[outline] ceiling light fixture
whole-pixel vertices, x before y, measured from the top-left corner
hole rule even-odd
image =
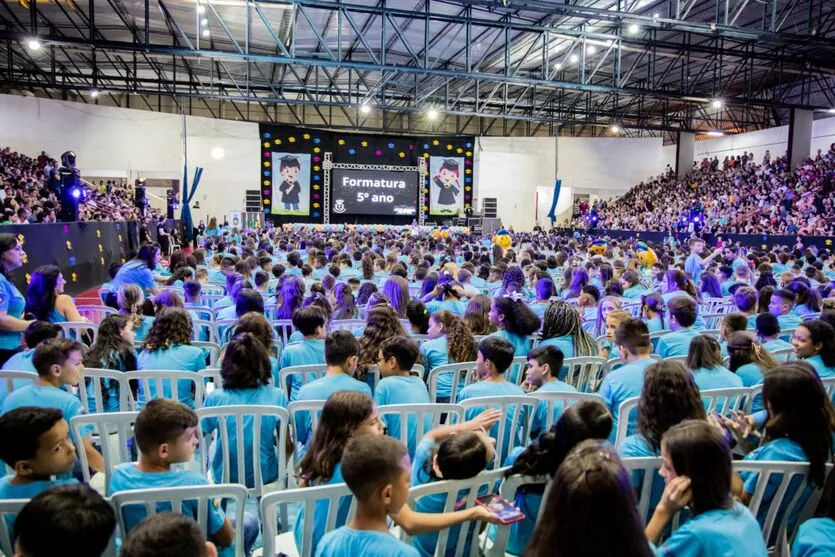
[[[573,64],[578,62],[579,58],[577,54],[571,54],[569,58],[569,61]]]
[[[211,33],[209,29],[203,29],[202,34],[203,37],[209,37]]]
[[[718,109],[722,108],[724,102],[720,99],[714,99],[711,104],[712,108]]]
[[[34,39],[29,39],[27,42],[27,47],[32,51],[36,51],[40,49],[41,47],[41,43],[39,40],[32,38]]]
[[[438,118],[439,114],[438,110],[433,108],[430,108],[427,112],[427,118],[430,120],[435,120]]]
[[[369,114],[371,111],[371,107],[367,104],[363,103],[360,107],[360,112],[363,114]]]
[[[628,30],[629,34],[633,35],[638,33],[640,31],[640,27],[637,24],[633,23],[629,26]]]
[[[610,131],[614,134],[616,134],[620,132],[621,130],[621,128],[617,125],[612,125],[610,129]]]

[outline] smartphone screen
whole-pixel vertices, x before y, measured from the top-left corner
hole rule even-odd
[[[495,514],[503,524],[507,524],[519,521],[524,519],[525,515],[514,507],[506,500],[495,494],[491,494],[486,496],[476,499],[477,503],[485,507]]]

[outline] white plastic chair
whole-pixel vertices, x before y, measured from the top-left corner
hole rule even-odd
[[[193,346],[200,348],[209,353],[209,359],[210,357],[209,366],[217,368],[221,352],[221,347],[218,343],[193,340],[189,343]]]
[[[444,513],[471,508],[476,505],[476,498],[495,492],[497,485],[509,469],[505,467],[483,472],[473,478],[462,480],[454,480],[435,482],[410,488],[409,503],[412,509],[416,508],[420,500],[425,497],[440,494],[444,495]],[[452,555],[456,557],[473,556],[477,554],[478,538],[478,524],[474,522],[465,522],[460,527],[450,528],[439,531],[434,555]],[[401,530],[401,540],[409,544],[411,538]],[[472,540],[469,554],[465,553],[466,548],[466,541],[469,536]],[[458,537],[450,540],[450,534],[457,528],[458,532]],[[454,546],[454,552],[446,552]],[[463,505],[459,505],[461,501],[465,501]]]
[[[438,381],[441,375],[448,374],[451,376],[452,380],[451,392],[449,402],[455,402],[460,388],[473,382],[472,377],[475,371],[477,364],[476,362],[464,362],[439,366],[430,371],[428,378],[429,395],[432,402],[438,402]]]
[[[216,368],[206,368],[198,372],[202,379],[205,396],[208,396],[212,391],[222,388],[222,378],[220,369]]]
[[[430,404],[414,404],[384,405],[377,408],[379,415],[385,422],[387,416],[395,416],[399,418],[399,427],[396,431],[389,429],[388,435],[400,441],[406,445],[409,451],[410,457],[413,457],[417,445],[421,438],[432,429],[439,427],[444,416],[446,425],[462,423],[464,419],[464,408],[457,404],[428,403]]]
[[[201,305],[203,305],[212,308],[217,301],[225,297],[225,294],[211,294],[201,293]]]
[[[221,297],[225,295],[225,286],[221,284],[211,284],[201,284],[201,296],[205,295],[210,296],[221,296]]]
[[[290,344],[290,337],[295,330],[291,319],[284,319],[282,320],[273,320],[269,322],[275,332],[277,337],[282,341],[283,346]]]
[[[112,473],[117,465],[132,462],[131,453],[129,445],[130,440],[134,438],[133,427],[139,412],[118,412],[114,413],[80,415],[73,417],[70,424],[75,438],[78,440],[79,446],[78,454],[80,461],[84,482],[90,484],[89,464],[86,453],[81,446],[80,441],[84,437],[83,430],[93,427],[97,432],[105,467],[105,492],[110,495],[110,486]]]
[[[201,468],[204,475],[209,476],[212,472],[212,454],[219,450],[222,457],[222,478],[213,478],[215,482],[226,484],[233,483],[232,476],[234,475],[238,484],[246,484],[250,497],[259,497],[268,492],[286,487],[287,477],[286,458],[284,454],[288,432],[289,416],[287,409],[274,406],[248,405],[232,405],[197,409],[199,427],[203,450],[201,452]],[[266,485],[261,467],[262,424],[265,419],[276,419],[276,427],[271,431],[276,452],[277,468],[277,478]],[[235,434],[235,458],[233,462],[229,434],[233,427]],[[218,426],[216,430],[209,430],[207,419],[214,418]],[[248,485],[247,467],[253,470],[253,485]],[[251,443],[251,453],[247,455],[246,442]],[[209,450],[212,438],[216,441],[213,450]]]
[[[506,380],[520,386],[526,378],[527,355],[514,357],[510,366],[504,373]]]
[[[429,338],[428,334],[422,334],[410,333],[408,336],[420,346],[425,342],[429,340]]]
[[[281,369],[279,373],[279,379],[280,385],[275,386],[284,390],[288,401],[291,400],[291,391],[289,383],[290,377],[298,376],[301,377],[301,385],[303,385],[325,376],[327,369],[327,364],[311,364],[313,365],[292,366]]]
[[[794,348],[784,348],[776,350],[770,353],[780,362],[783,363],[787,363],[793,361],[795,355]]]
[[[326,401],[324,400],[305,400],[303,401],[295,401],[288,404],[288,410],[290,421],[296,434],[296,443],[302,443],[298,438],[299,424],[303,419],[306,422],[309,416],[310,422],[305,443],[309,443],[317,429],[323,407]]]
[[[708,329],[700,331],[699,330],[699,334],[711,337],[718,341],[720,341],[720,330],[718,329]]]
[[[203,382],[199,373],[189,371],[171,370],[142,370],[125,373],[129,381],[138,381],[139,385],[140,399],[144,394],[144,400],[131,400],[132,409],[137,410],[152,398],[167,398],[181,401],[185,398],[180,392],[184,387],[180,385],[180,381],[189,382],[193,395],[195,409],[202,407],[203,399]]]
[[[242,555],[244,546],[244,512],[247,495],[247,490],[243,485],[212,485],[133,490],[120,492],[112,496],[112,502],[116,511],[117,523],[123,537],[130,532],[125,516],[126,512],[135,512],[141,508],[145,511],[143,519],[160,512],[171,511],[188,516],[197,521],[202,532],[208,532],[208,514],[210,507],[220,500],[234,501],[234,512],[235,533],[234,544],[237,555]],[[141,520],[129,525],[136,526]],[[186,503],[190,503],[188,508],[183,508]]]
[[[661,337],[673,331],[670,330],[662,330],[660,331],[653,332],[649,334],[649,338],[651,342],[653,349],[653,353],[657,347],[658,341]]]
[[[544,486],[544,491],[542,497],[542,504],[540,511],[544,509],[545,503],[548,499],[548,495],[551,487],[551,479],[547,476],[525,476],[516,474],[506,477],[502,482],[499,491],[499,495],[506,500],[513,502],[520,487],[525,486]],[[482,546],[482,552],[485,557],[505,557],[511,529],[510,525],[497,524],[495,537],[492,542],[492,546],[486,549]],[[544,513],[539,511],[537,518],[537,525],[541,519]]]
[[[6,370],[0,370],[0,381],[5,381],[5,391],[7,395],[11,393],[15,390],[36,383],[38,379],[38,374],[30,371]]]
[[[688,355],[680,355],[678,356],[668,356],[662,359],[666,362],[677,362],[682,363],[687,368],[687,363]]]
[[[538,391],[527,394],[527,396],[534,398],[546,405],[546,422],[545,431],[549,430],[553,424],[559,417],[566,408],[582,401],[596,401],[604,404],[604,399],[597,394],[577,392],[566,392]],[[558,416],[557,409],[558,403],[562,408]]]
[[[77,341],[86,345],[90,345],[95,342],[98,330],[98,326],[94,323],[90,322],[59,322],[61,323],[55,323],[61,327],[63,336],[68,339]],[[89,344],[86,342],[89,338]],[[86,335],[88,338],[84,339]]]
[[[227,319],[223,320],[216,320],[215,325],[218,337],[218,343],[223,344],[229,342],[233,335],[237,324],[237,319]]]
[[[629,424],[629,417],[632,412],[637,410],[637,408],[640,397],[632,397],[623,401],[617,410],[617,417],[618,421],[614,446],[618,449],[629,434],[628,428]]]
[[[624,467],[630,474],[633,478],[637,475],[642,478],[641,482],[640,489],[635,492],[638,505],[639,515],[644,524],[648,523],[655,510],[654,506],[659,501],[653,501],[653,488],[656,484],[660,490],[659,481],[663,483],[663,479],[659,476],[659,471],[662,465],[662,459],[658,457],[643,457],[639,458],[623,458],[622,461]],[[679,516],[677,513],[674,517],[674,526],[678,526]]]
[[[118,310],[109,306],[101,305],[80,305],[76,307],[80,314],[91,322],[99,325],[104,318],[110,315],[118,314]]]
[[[567,369],[564,381],[573,386],[580,392],[592,392],[596,391],[605,374],[608,362],[605,358],[595,356],[585,357],[568,358],[563,361],[563,369]]]
[[[707,413],[716,412],[722,415],[728,415],[731,410],[743,411],[747,414],[750,413],[755,395],[761,392],[762,388],[762,384],[749,387],[741,387],[714,389],[700,391],[701,398],[705,405],[705,409]]]
[[[188,305],[184,308],[190,312],[194,312],[200,320],[209,321],[213,320],[214,314],[212,310],[209,306],[199,305]]]
[[[208,341],[219,345],[219,337],[217,328],[215,322],[212,320],[196,319],[192,319],[192,341],[198,341],[203,331],[208,332]]]
[[[281,554],[312,557],[314,516],[317,506],[321,509],[326,508],[325,532],[330,532],[344,524],[337,524],[339,502],[344,497],[351,497],[347,520],[351,519],[355,513],[356,503],[347,485],[341,484],[294,489],[274,492],[263,496],[260,504],[263,529],[263,557]],[[276,517],[277,506],[285,515],[289,505],[303,507],[305,519],[302,531],[302,547],[296,548],[292,531],[279,536]],[[327,502],[327,505],[316,505],[320,502]]]
[[[529,440],[530,426],[533,415],[538,406],[538,402],[530,396],[493,396],[489,397],[478,397],[465,400],[459,403],[464,410],[466,419],[469,409],[500,409],[502,416],[490,431],[495,431],[496,447],[496,457],[493,466],[501,466],[512,449],[518,446],[525,446]],[[509,424],[507,417],[512,414]]]
[[[366,325],[365,319],[345,319],[343,320],[335,320],[330,323],[330,331],[345,330],[353,333],[358,330],[364,329]]]
[[[120,371],[107,369],[95,368],[84,368],[83,375],[84,380],[79,387],[79,397],[85,414],[91,413],[89,406],[88,392],[92,389],[93,397],[95,404],[95,412],[100,413],[104,413],[103,392],[105,389],[103,382],[116,382],[119,389],[119,412],[128,412],[132,410],[130,400],[131,399],[129,382],[125,373]],[[88,385],[87,379],[90,380]]]
[[[8,499],[0,500],[0,552],[6,556],[11,556],[15,555],[14,548],[14,541],[12,538],[12,533],[8,526],[7,519],[19,514],[22,509],[30,500],[28,499]]]
[[[835,377],[821,379],[825,390],[831,401],[835,404]]]

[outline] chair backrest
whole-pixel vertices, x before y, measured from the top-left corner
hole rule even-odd
[[[805,315],[801,317],[801,321],[814,320],[816,320],[820,318],[821,312],[813,312],[815,313],[810,313]]]
[[[89,406],[89,394],[92,394],[95,406],[93,411],[100,413],[104,412],[104,392],[108,387],[104,384],[114,382],[118,385],[119,397],[119,412],[127,412],[132,410],[130,402],[131,397],[129,382],[124,371],[96,368],[84,368],[83,375],[85,380],[80,387],[79,397],[85,414],[92,412]]]
[[[551,485],[551,479],[547,476],[525,476],[516,474],[506,477],[502,482],[499,491],[499,495],[507,501],[514,502],[518,489],[523,486],[544,486],[544,491],[542,497],[542,509],[547,501]],[[497,524],[492,547],[488,549],[484,552],[485,557],[504,557],[509,540],[510,530],[510,525]],[[537,519],[537,524],[542,518],[543,512],[539,512]]]
[[[137,409],[148,400],[155,398],[169,398],[175,400],[183,399],[185,389],[190,388],[193,395],[195,409],[202,407],[203,399],[203,381],[200,375],[194,372],[177,370],[140,370],[126,373],[127,379],[131,381],[139,381],[140,400],[131,400],[132,409]]]
[[[664,358],[663,357],[663,361],[674,362],[678,362],[682,363],[686,368],[687,366],[687,362],[688,356],[686,355],[681,355],[679,356],[668,356]]]
[[[673,331],[670,330],[662,330],[660,331],[652,332],[648,335],[653,348],[653,352],[657,348],[658,340],[663,336]]]
[[[261,517],[263,528],[263,556],[272,556],[277,554],[277,548],[275,542],[278,530],[277,510],[283,507],[286,512],[288,505],[297,505],[304,510],[305,517],[301,547],[297,548],[299,557],[311,557],[312,553],[314,530],[314,518],[317,510],[328,513],[325,520],[325,531],[329,532],[338,527],[336,523],[340,499],[344,497],[352,497],[347,519],[351,519],[355,512],[356,504],[352,494],[345,483],[339,484],[286,490],[270,493],[263,496],[260,503]],[[319,505],[320,501],[325,504]]]
[[[221,297],[225,295],[225,286],[221,284],[214,284],[210,283],[201,285],[201,295],[217,296],[221,296]]]
[[[288,401],[291,399],[290,377],[296,377],[300,378],[299,384],[303,385],[319,378],[324,377],[327,371],[327,364],[311,364],[313,365],[292,366],[281,369],[279,373],[279,379],[280,385],[276,385],[277,388],[281,388],[284,391]]]
[[[567,369],[564,381],[573,386],[580,392],[592,392],[596,391],[604,376],[607,364],[607,359],[600,357],[593,356],[591,357],[584,357],[568,358],[564,360],[563,369]]]
[[[790,362],[794,360],[795,353],[793,347],[789,347],[772,351],[771,353],[778,361],[782,363],[786,363]]]
[[[192,340],[197,341],[200,339],[203,332],[208,333],[208,342],[219,344],[219,339],[218,330],[214,320],[198,319],[192,319]]]
[[[13,517],[19,514],[22,509],[29,501],[29,499],[0,499],[0,552],[6,556],[11,556],[15,555],[14,548],[14,542],[7,518]]]
[[[97,335],[98,327],[96,323],[86,322],[65,322],[55,323],[61,327],[63,336],[68,339],[77,341],[89,346],[95,341]]]
[[[417,444],[427,432],[443,424],[448,425],[458,424],[464,422],[464,408],[457,404],[428,403],[430,404],[412,404],[384,405],[377,408],[380,418],[384,420],[386,416],[399,416],[399,431],[388,431],[389,435],[399,440],[408,447],[412,455]],[[410,422],[417,426],[415,432],[410,432]]]
[[[449,401],[453,402],[457,399],[457,395],[460,388],[471,383],[477,364],[476,362],[464,362],[439,366],[430,371],[428,378],[429,395],[432,402],[438,402],[438,383],[441,376],[448,376],[451,380],[451,392]]]
[[[480,496],[495,492],[497,485],[502,479],[509,468],[505,467],[483,472],[473,478],[462,480],[454,480],[434,482],[410,488],[409,501],[411,507],[415,509],[422,498],[439,494],[444,496],[444,513],[467,509],[471,508],[476,505],[476,499]],[[463,557],[467,548],[467,537],[472,536],[469,556],[477,555],[477,524],[472,522],[465,522],[458,530],[458,539],[448,539],[452,529],[447,528],[438,532],[435,555],[454,555],[454,557]],[[400,538],[408,543],[409,537],[403,530]],[[447,548],[455,547],[454,553],[447,553]]]
[[[219,364],[219,360],[221,352],[221,346],[214,342],[199,341],[191,340],[190,344],[203,350],[209,353],[209,367],[217,367]]]
[[[721,334],[719,329],[705,329],[707,330],[703,330],[699,331],[699,334],[711,337],[718,341],[720,340],[720,334]]]
[[[835,403],[835,377],[829,377],[831,378],[820,379],[823,384],[825,391],[833,403]]]
[[[308,433],[308,440],[311,439],[317,428],[323,407],[326,401],[324,400],[305,400],[290,402],[287,409],[289,414],[290,421],[293,425],[295,431],[298,431],[297,423],[301,420],[305,420],[308,414],[311,420],[310,429]]]
[[[604,404],[604,399],[599,395],[590,393],[574,392],[567,392],[540,391],[527,394],[529,397],[534,398],[542,402],[546,403],[546,420],[545,431],[549,430],[553,424],[567,407],[582,401],[597,401]]]
[[[215,320],[215,326],[217,330],[218,341],[221,345],[229,342],[233,335],[237,324],[237,319]]]
[[[618,449],[628,434],[629,418],[630,414],[637,408],[640,397],[632,397],[623,401],[617,411],[617,417],[618,421],[616,433],[615,446]]]
[[[505,379],[517,385],[521,385],[526,377],[527,355],[514,357],[510,366],[505,373]]]
[[[429,340],[429,338],[428,334],[417,334],[413,333],[408,336],[412,339],[412,340],[418,344],[418,346],[422,345],[423,343]]]
[[[79,305],[77,308],[78,312],[89,321],[98,325],[100,324],[103,319],[109,315],[118,314],[118,310],[109,306],[101,305]]]
[[[629,313],[636,318],[640,317],[640,315],[642,304],[639,302],[635,303],[624,303],[622,306],[622,311]]]
[[[658,472],[662,465],[662,459],[658,457],[651,457],[631,458],[622,458],[623,467],[632,474],[629,475],[634,478],[638,475],[644,479],[641,481],[640,490],[635,490],[640,519],[645,522],[648,521],[654,511],[654,505],[658,502],[653,500],[653,487],[655,482],[662,481],[658,476]]]
[[[125,517],[126,511],[136,513],[137,507],[143,509],[146,517],[162,512],[169,511],[189,516],[197,521],[202,532],[207,533],[209,509],[213,507],[217,501],[225,500],[234,502],[234,515],[235,533],[234,544],[237,554],[243,554],[244,542],[244,512],[247,496],[247,489],[241,485],[231,485],[218,484],[212,485],[131,490],[120,492],[112,496],[112,502],[116,512],[118,528],[124,538],[130,531],[130,527],[136,524],[129,524]],[[186,503],[191,503],[192,510],[183,508]]]
[[[746,413],[750,413],[753,401],[755,395],[761,392],[762,388],[762,384],[751,387],[740,387],[716,389],[705,390],[699,391],[705,406],[706,413],[716,412],[722,415],[728,415],[731,410],[745,411]]]
[[[360,330],[365,328],[366,324],[365,320],[361,319],[344,319],[340,320],[333,320],[330,324],[330,331],[345,330],[353,333],[355,331]]]
[[[213,308],[215,303],[219,300],[225,297],[225,294],[211,294],[201,293],[201,304],[208,307]]]
[[[0,370],[0,381],[5,382],[5,393],[9,394],[15,390],[28,385],[35,384],[38,378],[37,373],[28,371],[8,370]]]
[[[733,462],[732,466],[735,472],[751,472],[757,474],[756,486],[748,506],[754,516],[763,518],[763,506],[766,492],[773,493],[767,504],[767,512],[761,525],[764,538],[767,542],[785,534],[789,540],[793,539],[796,529],[804,520],[812,515],[821,497],[822,489],[818,487],[812,490],[802,508],[792,531],[788,531],[791,512],[801,501],[811,485],[808,481],[809,464],[785,461],[754,461],[742,460]],[[826,477],[832,473],[833,464],[826,464]],[[779,483],[774,491],[774,485],[779,479]],[[782,518],[777,523],[778,515]]]
[[[105,488],[109,494],[111,476],[114,469],[117,465],[135,461],[131,452],[131,441],[134,437],[134,424],[139,412],[118,412],[114,413],[94,414],[84,414],[73,417],[70,424],[75,438],[80,440],[90,433],[91,428],[97,434],[105,466]],[[78,454],[85,483],[89,484],[90,480],[89,464],[86,453],[81,446],[78,446]]]
[[[284,319],[282,320],[272,320],[270,323],[277,336],[285,347],[290,343],[290,337],[295,330],[291,319]]]
[[[189,305],[184,308],[190,312],[194,312],[197,316],[198,319],[209,321],[213,320],[214,314],[212,310],[209,306],[199,305]]]
[[[278,471],[277,480],[270,483],[274,486],[281,487],[286,486],[286,460],[284,456],[290,419],[287,409],[273,406],[245,405],[231,405],[197,409],[202,445],[207,449],[211,446],[213,431],[210,426],[217,423],[217,435],[213,437],[218,443],[215,448],[222,456],[222,477],[213,479],[221,484],[232,483],[233,470],[238,483],[246,484],[252,497],[260,497],[265,491],[265,480],[261,464],[261,444],[266,444],[262,438],[262,424],[264,420],[274,418],[277,424],[269,430],[276,452],[276,456]],[[203,474],[208,476],[211,466],[210,450],[203,450],[201,454],[201,463]],[[230,427],[234,428],[235,444],[235,459],[232,461],[232,447],[229,440]],[[253,479],[252,486],[248,485],[248,468],[252,470]],[[251,444],[251,454],[247,455],[246,442]]]
[[[538,405],[537,400],[527,396],[493,396],[489,397],[478,397],[465,400],[459,403],[466,414],[468,410],[473,408],[492,409],[499,409],[503,415],[496,425],[496,457],[495,462],[500,466],[504,463],[510,451],[517,446],[525,446],[529,439],[530,428],[533,415]],[[508,416],[512,417],[508,420]]]
[[[781,329],[781,331],[778,338],[790,342],[797,328],[788,328],[786,329]]]
[[[218,368],[206,368],[198,372],[202,379],[205,396],[208,396],[212,391],[222,388],[222,383],[221,370]]]

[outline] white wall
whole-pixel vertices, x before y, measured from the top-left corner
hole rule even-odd
[[[139,176],[154,178],[182,180],[183,166],[182,156],[181,117],[177,115],[8,95],[1,95],[0,100],[0,144],[30,155],[37,155],[42,149],[57,158],[68,149],[77,153],[82,176],[128,176],[131,180]],[[201,209],[192,212],[196,221],[209,214],[221,216],[234,209],[242,209],[245,189],[259,189],[259,141],[257,124],[197,117],[187,117],[190,181],[196,166],[204,166],[204,173],[195,199],[200,201]],[[225,150],[225,158],[219,162],[211,158],[211,149],[219,146]]]

